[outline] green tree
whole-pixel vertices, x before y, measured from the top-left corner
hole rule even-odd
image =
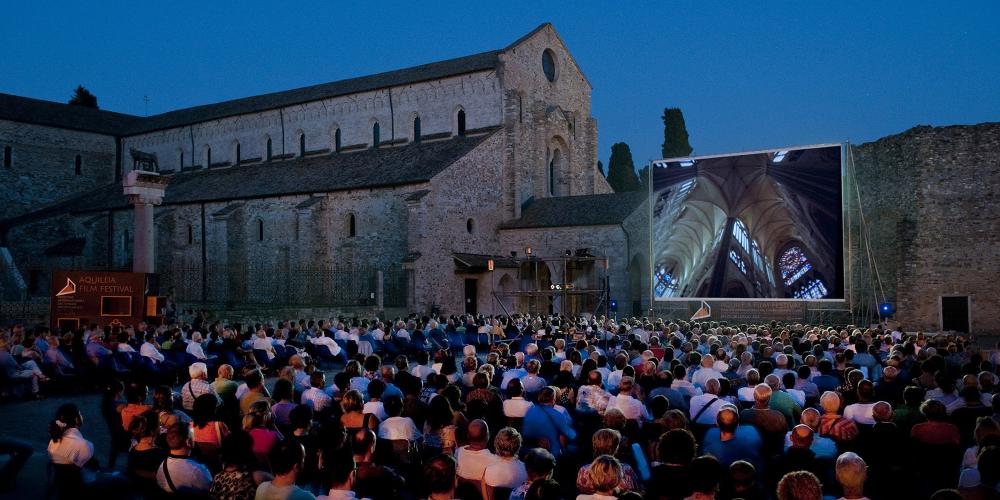
[[[629,146],[625,142],[620,142],[612,145],[611,155],[608,166],[608,172],[607,179],[612,188],[617,192],[624,192],[635,191],[640,188],[640,183],[636,174],[632,156]]]
[[[642,191],[648,191],[649,187],[649,165],[645,165],[639,170],[638,175],[639,189]]]
[[[98,109],[98,104],[97,97],[93,95],[90,91],[81,85],[78,85],[68,104],[73,105]]]
[[[662,158],[670,158],[685,157],[691,155],[693,150],[689,143],[689,136],[687,131],[683,114],[680,108],[665,108],[662,118],[664,125],[664,141],[662,145]]]

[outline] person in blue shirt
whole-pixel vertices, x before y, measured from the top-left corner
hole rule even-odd
[[[565,446],[576,438],[576,432],[568,414],[555,408],[555,390],[551,387],[545,387],[538,394],[537,403],[530,408],[524,418],[522,427],[525,440],[534,440],[538,446],[546,448],[557,458],[563,453]]]
[[[717,414],[717,427],[709,429],[705,435],[701,452],[715,456],[726,467],[739,460],[744,460],[751,463],[759,471],[763,471],[763,441],[757,429],[750,425],[739,425],[739,412],[735,406],[727,404]]]

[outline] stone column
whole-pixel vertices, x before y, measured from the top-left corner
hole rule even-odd
[[[132,171],[127,174],[123,180],[124,193],[128,196],[129,201],[134,207],[134,219],[133,272],[150,273],[155,273],[155,239],[154,206],[161,204],[169,179],[165,178],[154,172],[138,171]]]

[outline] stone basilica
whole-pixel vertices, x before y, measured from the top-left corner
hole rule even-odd
[[[606,290],[623,305],[641,300],[646,246],[643,194],[614,194],[597,166],[597,122],[591,114],[591,85],[553,27],[545,23],[505,48],[400,70],[141,117],[0,94],[0,142],[4,146],[2,236],[4,291],[46,297],[53,269],[131,269],[134,209],[122,193],[121,179],[134,169],[156,171],[168,184],[161,204],[155,208],[155,271],[160,274],[160,294],[172,292],[181,305],[219,309],[395,308],[421,312],[437,308],[446,313],[562,310],[559,297],[514,297],[509,291],[551,289],[554,283],[574,283],[581,288]],[[562,257],[571,252],[594,257],[588,262],[545,261],[528,264],[529,257]],[[597,295],[574,299],[572,309],[582,312],[597,306]]]

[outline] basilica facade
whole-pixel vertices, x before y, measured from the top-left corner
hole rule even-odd
[[[518,290],[547,290],[568,281],[605,294],[574,303],[579,313],[611,297],[624,304],[642,300],[642,278],[629,279],[629,267],[645,261],[643,195],[613,193],[597,165],[597,122],[591,114],[591,85],[554,28],[545,23],[502,49],[390,72],[141,117],[77,107],[7,95],[0,96],[0,137],[5,146],[3,235],[4,289],[44,297],[54,268],[128,269],[132,259],[133,209],[122,192],[121,179],[135,168],[155,172],[168,182],[162,204],[155,208],[155,259],[161,294],[171,293],[182,304],[220,308],[288,306],[387,308],[492,313],[510,309],[562,310],[570,304],[565,297],[516,297]],[[585,269],[570,270],[556,258],[571,253],[589,256]]]

